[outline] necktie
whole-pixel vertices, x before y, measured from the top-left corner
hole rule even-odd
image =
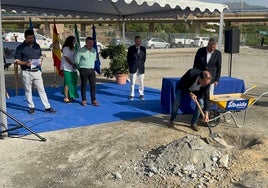
[[[138,46],[137,48],[137,52],[139,55],[140,51],[140,48]]]

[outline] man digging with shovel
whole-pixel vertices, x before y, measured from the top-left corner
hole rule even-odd
[[[211,79],[211,74],[207,71],[201,71],[197,69],[190,69],[183,75],[177,84],[176,89],[176,97],[174,103],[172,107],[172,113],[171,111],[170,121],[168,125],[170,127],[174,127],[174,120],[176,119],[177,111],[178,109],[183,95],[187,95],[189,94],[191,98],[195,101],[199,100],[198,101],[204,108],[205,113],[203,118],[204,122],[208,122],[209,120],[210,101],[209,100],[209,90]],[[196,107],[191,122],[191,128],[196,131],[198,131],[198,128],[197,123],[201,112],[200,111],[198,107]]]
[[[225,140],[219,137],[213,133],[209,124],[209,120],[210,100],[209,102],[210,94],[210,83],[212,78],[210,72],[206,71],[201,71],[197,69],[190,69],[184,74],[177,84],[176,89],[176,97],[173,105],[172,108],[169,125],[167,125],[171,128],[174,127],[174,120],[176,119],[177,111],[178,109],[183,95],[190,95],[191,99],[195,101],[196,105],[196,106],[191,122],[191,128],[196,131],[198,131],[198,127],[197,124],[200,114],[201,113],[202,113],[203,121],[208,124],[207,125],[209,129],[209,133],[210,137],[222,146],[223,146],[227,149],[231,149],[235,146],[228,145],[225,141]],[[204,105],[204,113],[202,109],[202,108]]]

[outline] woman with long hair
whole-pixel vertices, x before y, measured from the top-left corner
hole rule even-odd
[[[79,97],[77,90],[77,74],[75,60],[76,53],[74,48],[75,40],[74,36],[68,36],[65,41],[62,47],[62,51],[61,68],[64,72],[64,88],[63,92],[64,96],[64,101],[65,103],[69,103],[73,101],[74,99]]]

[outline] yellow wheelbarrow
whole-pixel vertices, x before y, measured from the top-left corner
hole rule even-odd
[[[268,94],[268,91],[266,92],[261,93],[260,95],[256,97],[248,95],[245,93],[252,89],[256,87],[254,86],[247,90],[243,93],[224,94],[218,95],[214,95],[210,97],[210,101],[216,106],[216,109],[215,109],[210,112],[209,124],[212,128],[213,127],[219,124],[221,116],[222,117],[223,117],[225,121],[226,122],[230,122],[232,119],[236,127],[242,127],[245,125],[247,112],[249,108],[250,108],[263,96],[267,94]],[[242,121],[238,123],[237,116],[234,115],[237,114],[241,114],[242,116]]]

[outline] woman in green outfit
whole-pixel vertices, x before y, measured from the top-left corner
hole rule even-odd
[[[74,48],[75,40],[74,36],[71,36],[67,37],[63,45],[62,50],[61,69],[62,70],[64,71],[64,88],[63,93],[65,97],[64,98],[64,102],[67,103],[71,103],[74,98],[78,98],[79,96],[77,90],[77,74],[75,60],[75,50]]]

